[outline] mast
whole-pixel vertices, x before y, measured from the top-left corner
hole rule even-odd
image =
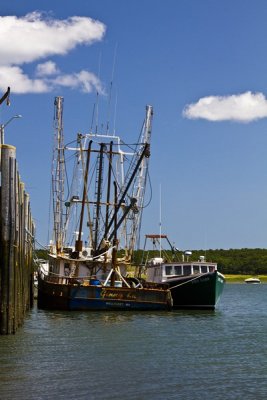
[[[112,260],[112,265],[113,271],[111,277],[111,286],[114,286],[115,282],[115,275],[117,264],[117,247],[118,243],[117,236],[117,232],[118,228],[117,223],[117,215],[116,211],[118,198],[117,200],[117,185],[115,181],[114,183],[114,203],[115,207],[114,224],[114,236],[113,241]]]
[[[109,211],[110,195],[111,176],[112,170],[112,153],[113,141],[111,141],[110,144],[110,148],[108,162],[109,160],[108,169],[108,179],[107,190],[106,207],[106,211],[105,226],[105,230],[108,226]],[[116,189],[117,191],[117,188]]]
[[[73,242],[75,236],[75,252],[79,253],[82,246],[82,231],[85,227],[84,214],[87,208],[88,216],[87,227],[89,228],[88,239],[94,257],[106,251],[114,239],[120,235],[120,244],[125,250],[132,249],[138,239],[142,213],[150,152],[150,141],[153,110],[151,106],[146,106],[146,116],[138,142],[133,150],[127,143],[122,143],[119,137],[113,135],[87,134],[78,134],[78,145],[73,147],[68,145],[64,147],[62,118],[63,114],[63,97],[55,97],[55,106],[54,122],[55,132],[55,140],[52,177],[54,222],[54,241],[58,252]],[[70,187],[66,175],[65,151],[73,151],[80,156],[66,158],[66,162],[73,162],[73,178]],[[64,195],[64,175],[69,192]],[[115,175],[116,188],[112,188],[112,175]],[[113,198],[116,189],[116,206],[114,207]],[[129,167],[124,175],[124,166],[128,163]],[[128,150],[122,150],[121,145],[128,146]],[[122,245],[122,237],[127,240]],[[87,158],[82,156],[87,152]],[[67,194],[67,201],[63,200]],[[91,140],[91,145],[87,142]]]
[[[75,245],[75,249],[76,253],[82,251],[82,239],[81,241],[83,223],[84,211],[86,198],[87,190],[88,178],[88,174],[90,161],[91,149],[92,141],[91,139],[88,146],[87,155],[86,166],[84,178],[83,194],[82,201],[79,230],[78,234],[78,238],[76,241]]]
[[[105,239],[106,238],[115,218],[116,218],[121,206],[125,201],[126,196],[131,185],[134,179],[142,161],[144,157],[149,157],[150,152],[149,151],[149,145],[150,144],[146,143],[143,148],[141,154],[138,159],[133,172],[123,192],[120,197],[120,200],[118,200],[118,204],[114,211],[113,215],[110,220],[108,225],[106,228],[103,239]],[[131,203],[129,207],[127,207],[127,210],[122,217],[118,223],[117,229],[118,228],[126,217],[129,211],[134,208],[134,207],[136,203],[136,199],[132,197],[131,199]],[[109,236],[108,240],[110,241],[114,236],[114,229],[113,231]]]
[[[54,106],[54,148],[53,157],[52,180],[53,206],[53,210],[54,224],[53,228],[54,232],[54,238],[57,252],[61,251],[63,245],[64,227],[63,215],[64,193],[64,181],[65,167],[64,146],[63,123],[63,97],[55,97]]]
[[[139,172],[137,178],[135,182],[133,196],[136,200],[136,205],[134,214],[132,217],[132,222],[129,239],[129,248],[130,256],[133,251],[136,244],[139,244],[140,236],[140,231],[142,215],[145,195],[146,184],[148,173],[149,156],[143,158],[139,168]],[[150,146],[152,127],[153,111],[153,107],[147,104],[146,109],[146,115],[141,138],[141,143],[145,143]]]
[[[95,214],[95,219],[94,228],[95,232],[94,239],[94,250],[96,250],[98,245],[99,229],[99,222],[101,206],[100,204],[102,196],[102,191],[103,171],[103,156],[105,148],[105,144],[101,142],[100,147],[100,152],[98,162],[98,167],[96,179],[96,187],[97,187],[95,195],[96,195]]]

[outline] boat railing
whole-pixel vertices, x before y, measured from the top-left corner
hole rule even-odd
[[[41,270],[39,272],[40,276],[43,281],[55,284],[68,285],[87,286],[92,285],[96,286],[98,285],[105,286],[104,282],[100,282],[97,278],[96,280],[91,277],[86,276],[84,277],[72,277],[60,275],[51,272],[48,274]],[[136,289],[140,289],[144,288],[149,289],[154,289],[158,290],[162,289],[166,290],[166,286],[162,283],[147,282],[143,279],[131,278],[125,278],[129,282],[135,281],[136,285],[132,286],[133,285],[128,285],[128,286]],[[122,283],[119,287],[116,283],[114,287],[118,287],[122,288],[123,287],[127,288],[127,286]],[[110,286],[109,281],[107,286]]]
[[[51,272],[48,274],[46,273],[42,270],[40,270],[39,273],[42,280],[48,282],[56,284],[67,284],[65,285],[71,284],[84,285],[89,284],[89,277],[71,277],[63,275],[59,275]]]

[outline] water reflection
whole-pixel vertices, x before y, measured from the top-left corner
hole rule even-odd
[[[244,398],[248,399],[267,399],[266,369],[267,329],[266,286],[254,288],[243,285],[226,286],[217,310],[177,310],[169,312],[68,312],[39,310],[35,307],[30,313],[23,326],[16,335],[0,337],[0,398],[6,400],[68,399],[101,400],[115,398],[128,400],[196,399],[202,398],[219,400]]]

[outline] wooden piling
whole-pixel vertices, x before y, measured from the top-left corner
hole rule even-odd
[[[29,197],[25,190],[24,185],[20,179],[16,159],[16,147],[8,145],[1,145],[0,170],[1,177],[0,192],[0,334],[6,334],[15,333],[17,329],[23,322],[26,313],[33,303],[33,294],[31,288],[33,272],[32,257],[33,246],[34,226],[31,215]]]

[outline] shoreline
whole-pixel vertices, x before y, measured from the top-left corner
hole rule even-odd
[[[263,283],[267,283],[267,275],[246,275],[228,274],[224,274],[226,281],[226,283],[244,283],[245,279],[253,277],[259,278],[262,284]]]

